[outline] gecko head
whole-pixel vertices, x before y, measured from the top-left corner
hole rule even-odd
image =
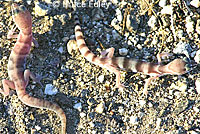
[[[167,65],[169,70],[171,71],[171,73],[179,75],[186,73],[186,62],[182,59],[176,59],[172,61]]]
[[[32,26],[32,20],[30,12],[24,7],[26,6],[20,5],[19,7],[19,5],[15,3],[13,4],[12,5],[12,13],[13,19],[15,23],[19,29],[25,32],[29,32],[31,30]]]

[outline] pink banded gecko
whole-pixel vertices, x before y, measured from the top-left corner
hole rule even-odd
[[[9,95],[10,89],[15,89],[17,93],[19,99],[24,103],[29,106],[39,108],[43,108],[51,110],[57,113],[59,116],[61,120],[62,128],[62,134],[66,134],[66,116],[64,112],[58,105],[48,101],[41,99],[33,97],[26,93],[26,85],[27,87],[29,81],[29,77],[35,81],[41,84],[38,78],[34,77],[36,76],[28,70],[25,70],[25,66],[26,58],[30,52],[31,46],[32,41],[34,40],[32,34],[32,20],[30,12],[22,5],[18,7],[18,4],[13,4],[12,7],[13,19],[16,25],[20,31],[19,34],[14,34],[15,32],[14,33],[15,28],[10,29],[12,30],[8,32],[8,38],[16,38],[17,36],[17,40],[11,52],[8,63],[8,73],[10,80],[3,79],[2,81],[3,85],[3,89],[0,89],[0,93],[4,94],[4,98]]]
[[[81,53],[86,59],[92,63],[108,70],[116,74],[116,85],[119,89],[124,87],[120,82],[120,73],[119,68],[121,69],[130,70],[134,72],[142,72],[153,77],[148,78],[145,83],[143,93],[147,95],[147,89],[149,84],[151,80],[166,74],[179,75],[186,73],[186,67],[185,69],[186,62],[182,59],[176,59],[165,65],[160,64],[161,60],[161,57],[168,56],[172,55],[167,53],[162,53],[157,56],[158,58],[158,64],[150,63],[151,62],[146,62],[134,59],[131,59],[123,57],[113,57],[114,52],[114,48],[109,48],[102,52],[100,57],[91,52],[87,46],[84,40],[83,34],[81,30],[79,19],[77,15],[74,16],[75,22],[75,32],[76,42]]]

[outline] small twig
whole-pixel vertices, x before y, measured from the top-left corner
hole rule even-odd
[[[175,42],[176,40],[176,35],[174,26],[173,13],[173,3],[171,2],[172,11],[171,16],[171,27],[174,38]]]
[[[124,34],[126,23],[127,15],[131,13],[129,13],[129,8],[128,6],[125,10],[124,16],[123,19],[123,25],[121,33]]]
[[[105,50],[105,48],[99,39],[97,39],[98,42],[103,50]]]

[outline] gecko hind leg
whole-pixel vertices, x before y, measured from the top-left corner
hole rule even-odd
[[[101,52],[101,56],[99,57],[104,58],[112,58],[114,53],[114,49],[115,50],[112,46],[111,48],[109,48]]]
[[[42,83],[39,81],[43,78],[41,76],[37,76],[37,77],[31,72],[29,71],[31,70],[26,69],[24,72],[24,77],[26,85],[27,86],[29,81],[29,77],[35,82],[40,84],[41,87],[43,87]]]
[[[0,89],[0,93],[4,95],[3,102],[7,96],[8,96],[10,92],[10,88],[13,89],[15,89],[15,85],[14,82],[9,80],[4,79],[2,80],[3,88],[4,89]]]

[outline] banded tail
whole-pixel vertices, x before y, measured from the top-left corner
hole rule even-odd
[[[57,104],[41,99],[32,97],[25,92],[25,89],[17,89],[17,94],[20,100],[25,104],[32,107],[38,108],[42,108],[50,110],[55,112],[60,118],[62,127],[61,132],[63,134],[67,133],[66,132],[66,124],[67,122],[66,117],[64,112]]]

